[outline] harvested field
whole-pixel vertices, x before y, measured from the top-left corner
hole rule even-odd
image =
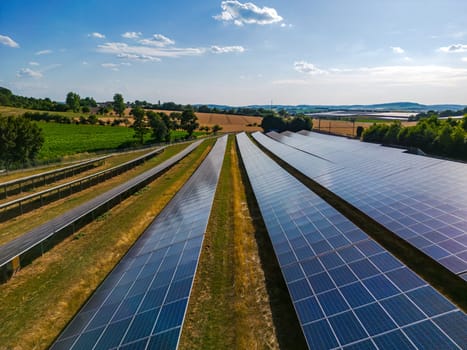
[[[356,136],[356,133],[358,126],[362,126],[365,129],[373,125],[373,122],[357,122],[353,123],[350,121],[338,120],[313,119],[313,130],[316,131],[322,131],[320,132],[348,136]],[[400,122],[404,126],[414,126],[418,122]],[[392,121],[388,120],[386,123],[390,124]]]
[[[262,131],[262,129],[259,125],[261,124],[262,118],[260,117],[251,116],[231,115],[227,114],[207,113],[198,113],[197,111],[198,122],[200,126],[207,126],[211,127],[216,124],[220,125],[222,128],[222,132],[238,132],[245,131],[247,132]],[[169,114],[175,111],[162,111],[160,110],[156,112],[163,112]],[[249,124],[254,124],[255,122],[257,126],[246,126]]]

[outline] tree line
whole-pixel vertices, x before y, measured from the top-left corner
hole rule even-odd
[[[287,118],[279,117],[271,113],[263,118],[260,126],[263,128],[264,132],[274,131],[279,132],[288,131],[297,132],[301,130],[312,130],[313,124],[312,119],[303,115]]]
[[[188,139],[192,137],[193,133],[199,126],[197,117],[192,109],[186,109],[182,112],[173,112],[169,114],[162,112],[157,112],[150,110],[146,110],[139,106],[133,108],[130,112],[134,119],[134,121],[132,126],[134,130],[134,136],[141,145],[144,141],[144,137],[147,133],[151,133],[151,139],[155,142],[170,142],[171,138],[171,132],[175,130],[181,129],[187,132],[186,138]]]
[[[456,158],[463,159],[467,159],[467,115],[458,120],[450,118],[442,120],[433,115],[418,122],[416,126],[403,127],[400,121],[396,121],[390,124],[374,124],[363,132],[362,137],[362,141],[404,146],[405,147],[416,147],[427,153]]]

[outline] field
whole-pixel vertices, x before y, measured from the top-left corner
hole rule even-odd
[[[361,126],[366,129],[372,125],[376,121],[357,121],[353,123],[349,121],[339,120],[313,119],[313,129],[316,131],[321,131],[321,132],[334,134],[346,136],[356,136],[357,127]],[[402,122],[402,126],[411,126],[416,125],[416,122]],[[391,123],[391,121],[386,121],[380,120],[377,122],[384,123]]]
[[[222,132],[238,132],[245,131],[249,132],[258,131],[262,130],[260,126],[262,119],[261,117],[250,116],[232,115],[227,114],[207,113],[198,113],[197,111],[196,115],[198,118],[198,122],[200,126],[207,126],[211,127],[216,124],[222,126]],[[163,112],[169,114],[174,111],[156,111],[159,112]],[[256,123],[257,126],[251,126]]]

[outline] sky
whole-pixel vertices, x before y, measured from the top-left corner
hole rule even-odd
[[[64,101],[68,91],[77,92],[81,97],[92,96],[98,101],[109,101],[117,91],[130,101],[139,100],[199,104],[225,104],[237,106],[257,104],[362,104],[409,101],[427,104],[455,103],[467,105],[467,0],[256,0],[245,2],[235,0],[171,1],[145,0],[0,0],[0,85],[20,95]]]

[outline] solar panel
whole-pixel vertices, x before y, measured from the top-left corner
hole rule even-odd
[[[180,334],[207,224],[225,151],[227,136],[218,139],[212,150],[199,168],[153,222],[65,329],[50,349],[144,349],[148,348],[173,349],[177,347]]]
[[[289,133],[285,135],[267,134],[283,143],[279,143],[259,133],[255,133],[254,138],[279,157],[365,213],[454,273],[466,279],[467,267],[467,164],[403,153],[401,149],[397,149],[331,136],[312,133],[311,136]]]
[[[434,348],[426,345],[431,341],[437,349],[458,349],[465,347],[467,336],[467,316],[361,230],[260,151],[244,134],[238,134],[237,140],[243,162],[259,206],[306,340],[310,349],[379,349]]]

